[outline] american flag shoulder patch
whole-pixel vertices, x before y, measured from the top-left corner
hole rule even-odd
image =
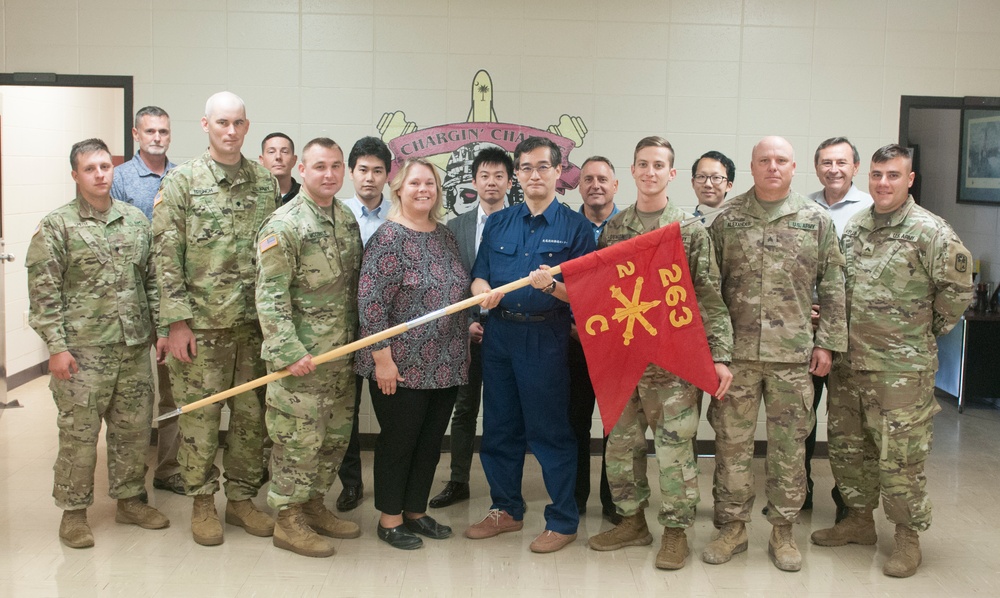
[[[274,234],[270,234],[259,242],[259,252],[263,253],[279,245],[278,237]]]
[[[154,209],[162,200],[162,191],[158,191],[154,198],[153,205]]]

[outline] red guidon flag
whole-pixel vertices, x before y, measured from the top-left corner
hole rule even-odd
[[[718,390],[718,381],[693,287],[678,223],[672,224],[562,264],[562,272],[602,418],[605,434],[610,433],[648,364],[653,363],[709,393]]]

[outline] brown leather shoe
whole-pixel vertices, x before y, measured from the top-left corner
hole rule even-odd
[[[520,531],[523,527],[523,521],[514,520],[512,516],[503,510],[497,509],[491,509],[486,516],[479,522],[468,527],[465,533],[466,537],[473,539],[483,539],[493,537],[503,533],[509,532]]]
[[[577,537],[577,533],[566,535],[550,530],[545,530],[531,543],[529,547],[532,552],[539,553],[550,553],[555,552],[565,547],[573,542]]]

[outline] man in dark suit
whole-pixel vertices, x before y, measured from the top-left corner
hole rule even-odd
[[[476,434],[482,387],[481,345],[483,336],[482,322],[485,316],[476,305],[471,311],[469,331],[471,359],[468,384],[461,386],[458,392],[451,425],[451,478],[442,492],[433,498],[429,503],[432,508],[441,508],[469,498],[469,478]],[[448,226],[456,236],[459,246],[462,263],[470,272],[475,261],[487,216],[505,207],[507,194],[511,190],[513,175],[513,162],[510,156],[499,147],[492,146],[479,151],[472,163],[473,182],[478,194],[479,208],[464,213],[448,222]]]

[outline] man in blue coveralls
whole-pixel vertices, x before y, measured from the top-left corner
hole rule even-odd
[[[526,201],[494,214],[487,221],[472,275],[472,294],[480,294],[528,275],[531,285],[505,295],[495,291],[480,304],[490,312],[485,326],[482,353],[484,391],[481,460],[491,490],[492,506],[485,519],[467,528],[466,537],[480,539],[523,529],[524,505],[521,488],[525,450],[529,446],[542,468],[543,478],[552,503],[545,507],[546,528],[529,546],[534,553],[554,552],[575,541],[579,518],[574,498],[577,443],[568,419],[569,379],[567,352],[571,318],[565,284],[554,279],[547,269],[596,249],[591,225],[585,217],[555,200],[555,188],[563,169],[560,147],[545,137],[528,137],[515,148],[514,159],[517,176]]]

